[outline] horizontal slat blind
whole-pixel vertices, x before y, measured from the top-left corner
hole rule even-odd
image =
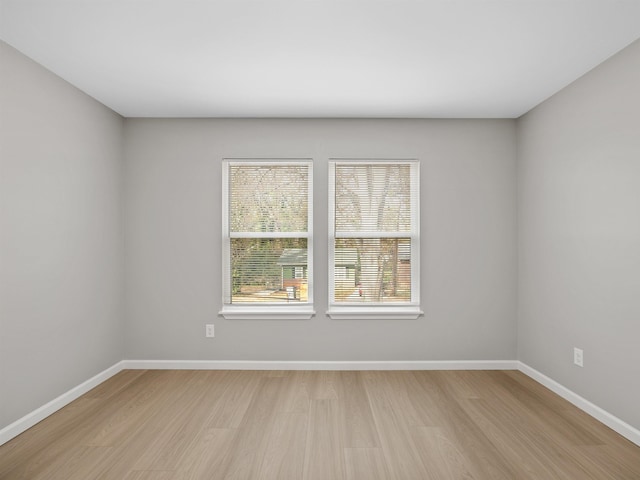
[[[414,214],[418,204],[417,182],[411,176],[417,174],[416,164],[409,162],[359,162],[336,162],[333,166],[334,219],[333,232],[333,298],[331,302],[341,304],[381,304],[408,303],[412,301],[412,247],[419,241]]]
[[[300,303],[309,301],[310,266],[309,261],[309,221],[310,163],[282,162],[229,162],[228,173],[228,224],[229,271],[226,280],[229,293],[227,302],[233,304],[257,304]]]
[[[308,166],[263,164],[253,165],[232,165],[229,172],[230,178],[230,232],[306,232],[308,220]]]
[[[232,303],[244,302],[251,303],[259,302],[268,303],[292,300],[307,301],[307,239],[248,239],[232,238],[231,243],[232,295]],[[295,268],[302,272],[301,279],[295,279]]]
[[[353,164],[349,165],[335,165],[335,180],[336,184],[335,193],[335,234],[350,232],[370,231],[409,232],[411,228],[411,209],[410,166],[405,164]]]
[[[405,238],[359,239],[354,238],[344,239],[337,238],[335,242],[334,293],[336,302],[368,302],[384,303],[407,302],[411,300],[411,271],[410,267],[411,253],[410,239]]]

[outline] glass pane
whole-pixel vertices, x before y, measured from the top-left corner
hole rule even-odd
[[[232,303],[257,302],[267,303],[280,302],[292,303],[308,301],[307,239],[294,238],[260,239],[232,238],[231,243],[231,281]]]
[[[346,303],[359,302],[374,303],[411,302],[411,243],[409,238],[364,239],[360,238],[335,239],[334,261],[334,301]]]
[[[230,228],[232,232],[306,232],[308,213],[308,166],[255,164],[257,165],[230,165]]]
[[[411,193],[410,164],[358,164],[342,165],[335,166],[335,232],[380,231],[409,232],[411,228]]]

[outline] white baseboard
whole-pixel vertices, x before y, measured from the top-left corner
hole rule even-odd
[[[123,361],[118,363],[103,371],[86,381],[75,387],[51,401],[0,430],[0,445],[2,445],[25,431],[78,398],[87,392],[121,371]]]
[[[533,368],[522,362],[518,362],[518,370],[530,377],[593,417],[640,447],[640,431],[627,423],[589,401]]]
[[[185,370],[518,370],[518,362],[514,360],[480,361],[244,361],[238,360],[228,361],[206,360],[123,360],[123,369],[162,369]]]

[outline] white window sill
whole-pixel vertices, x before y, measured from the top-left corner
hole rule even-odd
[[[312,305],[305,306],[285,307],[277,306],[261,305],[256,307],[240,306],[226,306],[218,313],[226,319],[238,320],[309,320],[315,313]]]
[[[340,320],[393,320],[402,319],[411,320],[416,319],[424,313],[419,306],[333,306],[326,312],[331,319]]]

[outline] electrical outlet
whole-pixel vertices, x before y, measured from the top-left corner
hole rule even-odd
[[[206,332],[205,330],[206,337],[208,337],[210,338],[215,336],[214,331],[214,324],[206,324]]]
[[[583,367],[583,350],[578,348],[574,348],[574,364],[580,367]]]

